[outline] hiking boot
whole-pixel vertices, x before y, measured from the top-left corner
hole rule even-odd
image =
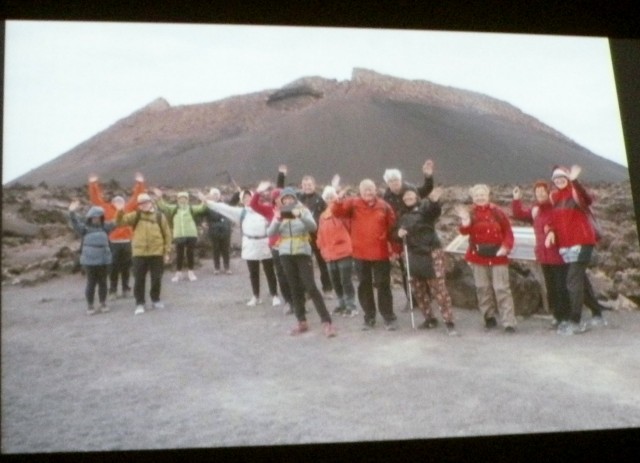
[[[171,280],[173,282],[177,282],[181,280],[182,278],[182,272],[180,271],[178,271]]]
[[[134,315],[138,315],[146,313],[143,305],[138,305],[135,310],[134,313]]]
[[[607,321],[600,315],[598,316],[594,316],[590,319],[589,324],[592,327],[603,327],[607,326]]]
[[[161,310],[165,308],[164,304],[161,301],[157,301],[152,303],[152,308],[156,310]]]
[[[294,328],[290,330],[289,334],[293,336],[301,334],[308,331],[309,330],[308,323],[305,321],[300,321]]]
[[[101,305],[100,303],[99,311],[102,313],[106,313],[110,312],[110,308],[104,303],[102,303]]]
[[[445,325],[448,336],[459,336],[458,332],[455,330],[455,326],[453,322],[447,322]]]
[[[490,317],[485,319],[485,329],[489,330],[497,327],[497,321],[495,317]]]
[[[272,306],[278,306],[282,304],[282,302],[280,298],[276,295],[272,297]]]
[[[92,316],[90,315],[94,315],[98,313],[96,310],[93,305],[89,305],[86,311],[86,314]]]
[[[192,270],[189,270],[187,273],[188,280],[192,282],[197,280],[197,278],[195,274]]]
[[[392,320],[390,321],[386,321],[385,324],[385,329],[388,331],[394,331],[398,329],[397,321],[396,320]]]
[[[504,332],[508,334],[514,334],[516,332],[516,328],[512,326],[507,326],[504,328]]]
[[[260,299],[254,296],[252,296],[252,298],[248,301],[246,305],[252,307],[261,304],[262,302]]]
[[[332,323],[326,322],[322,324],[323,328],[324,335],[329,338],[331,337],[335,337],[336,336],[336,332],[334,327]]]
[[[371,330],[375,328],[375,320],[365,320],[364,325],[363,323],[362,331],[367,331]]]

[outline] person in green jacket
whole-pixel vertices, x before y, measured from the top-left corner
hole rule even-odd
[[[134,279],[134,294],[136,305],[135,316],[145,313],[145,281],[148,272],[151,279],[150,295],[153,309],[161,309],[165,307],[160,300],[161,284],[164,263],[168,263],[170,259],[171,245],[171,231],[166,218],[161,212],[157,211],[151,197],[146,193],[142,193],[137,196],[138,210],[125,214],[121,206],[117,206],[116,226],[127,225],[133,228],[132,247],[132,259]]]
[[[173,283],[181,280],[183,276],[184,261],[186,256],[187,276],[189,281],[195,281],[197,278],[194,272],[194,254],[198,236],[198,230],[196,220],[199,216],[203,216],[207,213],[208,207],[204,202],[198,205],[189,205],[189,192],[182,191],[177,194],[177,204],[170,204],[163,199],[163,193],[158,187],[152,190],[158,199],[157,204],[159,209],[168,217],[173,230],[173,240],[176,250],[176,273],[172,279]]]

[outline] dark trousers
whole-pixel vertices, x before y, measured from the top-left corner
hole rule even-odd
[[[356,262],[359,284],[357,289],[359,302],[364,312],[364,318],[365,322],[375,322],[376,314],[376,303],[374,297],[374,286],[377,290],[378,310],[385,322],[390,322],[397,319],[393,311],[393,303],[390,282],[390,270],[391,266],[390,261],[386,260],[382,261],[370,261],[357,259]]]
[[[185,256],[186,254],[187,266],[188,270],[194,270],[194,254],[195,248],[197,241],[197,237],[187,237],[185,238],[180,238],[175,240],[176,252],[177,262],[176,260],[177,271],[181,271],[183,269]]]
[[[161,280],[164,268],[163,256],[133,256],[133,263],[134,289],[134,296],[136,301],[136,305],[145,305],[145,294],[146,276],[148,272],[150,276],[150,297],[152,302],[157,302],[160,300],[161,284]]]
[[[260,295],[260,274],[259,276],[260,262],[262,264],[271,296],[274,296],[278,294],[277,289],[277,282],[274,270],[273,259],[265,259],[263,260],[247,260],[247,262],[253,294],[258,299]]]
[[[569,295],[567,289],[567,281],[568,265],[552,265],[542,264],[541,266],[547,290],[547,298],[549,306],[552,307],[554,318],[559,321],[568,321],[570,316],[570,306]]]
[[[314,277],[312,260],[310,255],[301,254],[297,255],[281,255],[280,258],[285,274],[291,290],[293,306],[295,315],[298,321],[306,321],[305,308],[305,292],[310,295],[319,316],[322,322],[331,323],[331,318],[326,308],[323,297],[316,285]]]
[[[273,257],[273,261],[278,282],[280,289],[280,293],[283,297],[284,301],[289,304],[292,304],[292,299],[291,290],[288,283],[282,264],[280,260],[279,251],[276,249],[270,249]]]
[[[583,262],[575,262],[568,264],[567,283],[566,287],[567,287],[570,303],[570,313],[569,317],[571,321],[579,323],[581,319],[581,314],[584,302],[584,292],[585,288],[584,284],[586,277],[586,269],[588,264]]]
[[[94,303],[96,285],[98,288],[98,296],[100,304],[105,304],[107,293],[107,285],[108,265],[97,265],[95,266],[91,265],[89,266],[84,266],[87,280],[86,279],[85,295],[88,305],[93,305]]]
[[[327,267],[326,263],[322,257],[321,252],[316,243],[315,235],[310,242],[312,249],[314,255],[320,272],[320,279],[322,286],[322,290],[325,292],[331,291],[333,289],[331,279]]]
[[[110,246],[112,254],[112,260],[111,269],[109,277],[109,292],[114,293],[118,292],[117,291],[119,277],[121,280],[122,291],[128,291],[131,289],[129,285],[130,271],[132,263],[132,254],[131,241],[128,242],[120,242],[110,243]]]
[[[224,270],[229,270],[230,254],[230,235],[226,235],[218,236],[210,235],[209,238],[212,245],[213,261],[215,270],[220,270],[220,264],[221,258],[223,264]]]
[[[339,260],[327,262],[327,266],[335,292],[339,300],[340,307],[351,310],[355,309],[355,291],[352,280],[353,260],[350,256]]]

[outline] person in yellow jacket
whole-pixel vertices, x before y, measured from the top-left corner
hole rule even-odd
[[[134,284],[134,295],[136,304],[135,315],[139,315],[145,313],[145,290],[146,274],[150,273],[150,296],[153,309],[160,309],[164,307],[160,299],[161,287],[161,280],[165,263],[169,263],[172,241],[171,230],[164,214],[157,210],[150,196],[146,193],[142,193],[137,196],[138,210],[126,214],[120,207],[116,216],[116,225],[129,225],[133,228],[132,245],[132,252]]]

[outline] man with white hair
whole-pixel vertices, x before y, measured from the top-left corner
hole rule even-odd
[[[118,280],[121,280],[122,288],[122,297],[127,297],[130,293],[131,289],[129,285],[130,271],[132,264],[132,250],[131,246],[132,230],[129,226],[115,227],[109,234],[109,245],[112,256],[112,262],[109,274],[109,299],[115,299],[117,295]],[[137,196],[147,190],[142,173],[135,173],[135,183],[130,200],[126,202],[123,196],[115,195],[109,202],[104,199],[103,193],[96,174],[90,174],[88,178],[88,190],[90,201],[93,205],[103,208],[105,220],[110,222],[115,220],[118,207],[122,208],[125,212],[135,211],[137,204]]]
[[[375,327],[376,321],[376,302],[374,298],[374,286],[377,291],[377,307],[383,319],[387,330],[397,330],[397,318],[393,310],[393,302],[390,281],[390,272],[391,268],[389,246],[396,219],[393,209],[390,205],[376,195],[377,188],[374,182],[368,178],[360,182],[359,188],[360,196],[355,198],[344,198],[345,189],[341,191],[338,200],[332,203],[331,208],[333,215],[339,218],[348,218],[352,221],[350,233],[353,253],[359,278],[359,283],[357,291],[360,304],[364,312],[364,325],[363,330],[369,330]]]

